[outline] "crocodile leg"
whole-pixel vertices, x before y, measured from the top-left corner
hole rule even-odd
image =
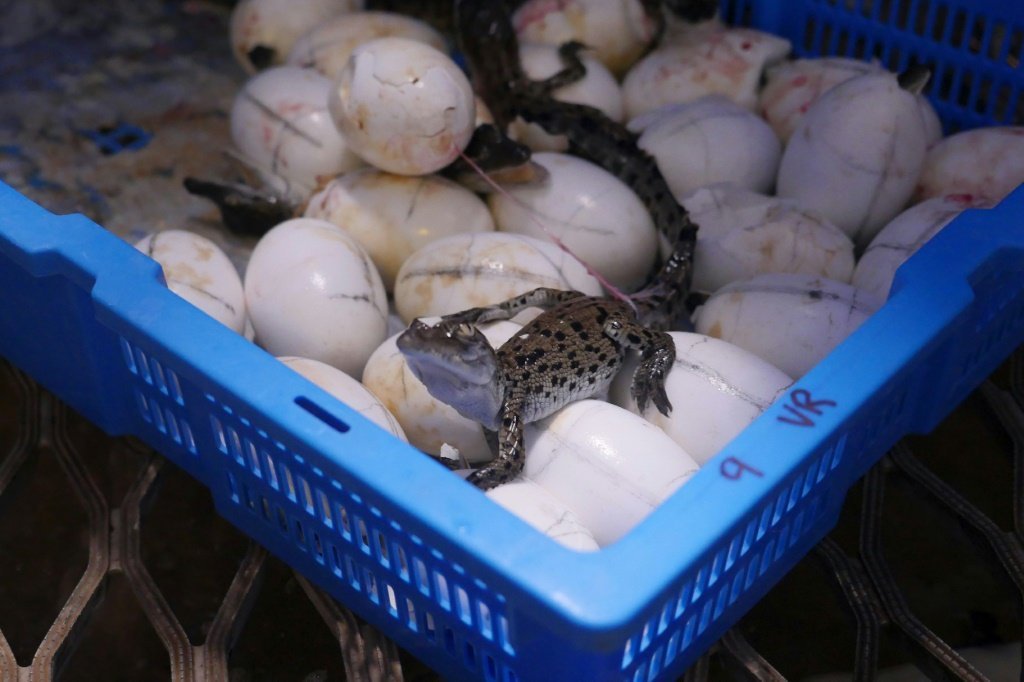
[[[525,465],[524,426],[522,419],[522,399],[511,395],[502,406],[498,431],[498,455],[493,461],[469,475],[466,480],[482,490],[487,490],[512,480],[521,473]]]
[[[605,324],[604,333],[625,348],[640,351],[640,363],[634,375],[631,387],[631,394],[642,413],[652,400],[657,410],[667,417],[672,407],[665,391],[665,379],[675,360],[675,346],[672,337],[664,332],[652,331],[637,323],[613,319]]]

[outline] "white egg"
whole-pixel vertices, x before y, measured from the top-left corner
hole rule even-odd
[[[579,291],[596,296],[604,294],[601,286],[578,261],[550,242],[523,235],[497,232],[457,235],[441,239],[424,246],[406,260],[397,276],[394,294],[397,312],[407,323],[418,317],[450,314],[471,308],[499,303],[540,287]]]
[[[488,199],[499,230],[547,240],[552,233],[565,244],[573,254],[606,278],[616,287],[631,291],[643,283],[654,262],[658,247],[658,234],[649,213],[634,192],[620,180],[597,165],[574,156],[557,153],[536,153],[531,159],[549,172],[549,180],[541,185],[508,186],[505,193],[491,193]]]
[[[322,361],[356,378],[360,377],[368,357],[385,338],[387,310],[386,294],[379,275],[365,251],[341,229],[325,221],[300,217],[280,223],[261,238],[254,249],[245,274],[244,286],[247,305],[260,345],[276,356],[293,355]]]
[[[928,152],[916,192],[916,200],[951,194],[967,194],[998,202],[1024,181],[1024,126],[1004,126],[972,129],[951,135],[932,147]]]
[[[377,266],[387,290],[392,290],[399,269],[404,261],[418,249],[437,239],[455,234],[494,231],[495,225],[487,206],[478,196],[459,184],[436,175],[416,176],[397,175],[371,168],[365,168],[334,179],[309,200],[304,216],[327,220],[342,228],[362,245]]]
[[[786,142],[812,104],[825,92],[837,85],[859,75],[885,72],[880,64],[842,57],[820,57],[799,59],[780,63],[768,69],[766,83],[760,94],[760,106],[762,114],[782,141]],[[942,137],[941,123],[929,100],[921,94],[916,96],[926,131],[926,139],[930,145]]]
[[[393,37],[373,40],[356,48],[336,81],[328,102],[331,114],[354,151],[378,168],[394,173],[413,175],[431,173],[451,163],[470,140],[474,129],[475,117],[474,96],[467,77],[449,57],[433,47],[410,39]]]
[[[286,63],[293,65],[312,68],[332,79],[337,77],[345,66],[353,50],[360,45],[375,39],[386,37],[399,37],[419,41],[441,51],[446,49],[445,40],[437,31],[422,21],[403,15],[389,12],[369,11],[355,11],[330,18],[313,28],[298,39],[287,56]]]
[[[766,274],[728,285],[714,293],[697,312],[696,332],[725,340],[757,355],[795,379],[800,378],[876,311],[883,304],[879,299],[848,284],[803,274]]]
[[[613,73],[622,75],[642,54],[655,34],[655,23],[646,15],[640,0],[563,0],[557,3],[546,0],[527,0],[514,12],[512,20],[520,41],[559,45],[574,40],[594,48],[596,57]]]
[[[643,417],[663,430],[699,464],[703,465],[754,420],[792,383],[792,379],[779,369],[752,353],[725,341],[700,334],[670,331],[676,350],[676,359],[666,378],[665,388],[672,407],[669,416],[662,415],[652,404],[641,414],[630,392],[633,374],[638,364],[636,353],[631,353],[623,369],[614,380],[609,395],[613,403]]]
[[[526,425],[525,439],[527,454],[523,476],[541,486],[572,510],[601,547],[616,542],[699,470],[698,464],[684,450],[659,428],[623,408],[598,400],[582,400],[570,404],[545,419]]]
[[[230,40],[233,53],[240,64],[250,73],[283,62],[296,40],[310,29],[332,16],[357,9],[360,0],[242,0],[233,9],[230,22]]]
[[[533,527],[568,548],[578,551],[597,551],[599,547],[593,536],[574,513],[564,504],[534,482],[524,479],[518,479],[486,491],[486,496]]]
[[[852,278],[853,285],[883,300],[887,299],[897,269],[915,252],[963,211],[969,208],[987,208],[994,203],[983,198],[967,194],[958,194],[928,199],[905,210],[884,227],[874,238],[858,262]]]
[[[367,362],[363,375],[363,384],[377,396],[399,422],[412,445],[430,454],[440,455],[445,444],[455,448],[470,464],[491,461],[493,455],[484,437],[480,424],[460,415],[455,409],[433,397],[422,382],[409,369],[404,356],[395,345],[399,332],[390,337],[375,350]],[[494,348],[499,347],[522,327],[508,320],[479,326],[482,332]],[[426,319],[427,324],[436,320]]]
[[[699,226],[694,264],[693,290],[711,293],[731,282],[750,278],[759,274],[774,272],[805,273],[844,282],[850,281],[854,268],[854,245],[846,234],[817,214],[802,210],[792,201],[765,196],[729,185],[717,185],[697,190],[682,202],[693,221]]]
[[[903,209],[914,190],[923,167],[927,143],[924,125],[915,95],[901,88],[894,75],[887,73],[871,73],[852,78],[836,86],[821,96],[802,119],[786,146],[779,169],[777,184],[777,195],[795,199],[804,208],[820,213],[860,244],[866,244],[882,226]]]
[[[584,77],[575,82],[552,91],[550,96],[560,101],[591,106],[600,110],[613,120],[622,122],[623,116],[623,107],[621,90],[615,78],[601,62],[583,52],[580,57],[587,69]],[[529,78],[540,81],[553,76],[565,67],[556,46],[540,44],[521,44],[520,49],[520,58],[523,70]],[[516,119],[510,126],[511,136],[535,151],[565,151],[569,148],[568,139],[563,135],[550,135],[537,124],[527,123],[521,119]]]
[[[378,398],[361,383],[338,369],[317,360],[291,356],[284,356],[277,358],[284,364],[361,414],[374,423],[407,443],[407,439],[399,423]]]
[[[665,105],[631,121],[629,127],[640,134],[638,145],[654,157],[674,196],[679,200],[698,188],[721,182],[728,182],[740,187],[760,192],[768,192],[772,189],[783,146],[765,121],[722,95],[709,95],[691,102]]]
[[[757,93],[762,73],[767,66],[784,58],[790,49],[790,43],[782,38],[747,28],[702,32],[694,42],[659,48],[637,63],[626,76],[622,84],[627,120],[666,104],[692,101],[709,94],[721,94],[752,111],[757,106]]]
[[[257,169],[264,181],[280,193],[296,201],[302,201],[313,191],[321,180],[363,165],[362,160],[352,152],[327,111],[327,98],[332,86],[329,79],[310,69],[284,66],[269,69],[251,78],[236,95],[231,112],[231,132],[232,140],[244,159]]]
[[[167,230],[149,236],[134,244],[136,248],[155,260],[161,265],[168,288],[212,317],[240,334],[245,331],[246,319],[246,309],[242,283],[237,271],[225,253],[214,243],[201,235],[181,230]]]

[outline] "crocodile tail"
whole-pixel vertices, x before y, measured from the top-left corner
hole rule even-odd
[[[697,227],[692,222],[682,231],[673,251],[665,262],[644,288],[634,294],[632,298],[638,310],[638,320],[647,328],[665,330],[675,328],[688,312],[686,306],[692,280]]]

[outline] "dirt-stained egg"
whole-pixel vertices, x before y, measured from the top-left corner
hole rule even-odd
[[[796,202],[751,192],[732,185],[715,185],[697,190],[682,202],[699,228],[694,262],[693,291],[711,293],[732,282],[771,272],[811,274],[843,282],[850,281],[855,263],[853,243],[845,233],[818,214],[803,210]]]
[[[228,257],[214,242],[198,234],[182,230],[167,230],[146,237],[135,244],[136,248],[155,260],[161,265],[169,289],[233,330],[241,334],[245,332],[246,310],[241,278]]]
[[[431,173],[451,163],[471,139],[475,122],[475,99],[467,77],[447,55],[426,44],[405,38],[390,37],[373,40],[354,49],[345,67],[340,73],[328,98],[331,115],[353,150],[371,164],[389,172],[410,175]]]
[[[548,170],[549,180],[541,185],[508,186],[505,193],[492,193],[488,197],[498,230],[547,240],[552,233],[565,244],[573,254],[619,288],[630,291],[640,286],[653,265],[658,247],[658,235],[649,213],[636,195],[626,184],[599,166],[572,155],[546,152],[533,154],[533,161]]]
[[[391,291],[401,264],[418,249],[437,239],[455,234],[493,231],[496,227],[486,204],[476,195],[461,185],[437,175],[407,176],[392,174],[373,168],[365,168],[334,179],[310,199],[305,210],[305,216],[327,220],[341,227],[364,247],[378,268],[386,289]]]
[[[500,232],[455,235],[437,240],[421,248],[406,260],[397,276],[394,295],[397,312],[407,323],[415,318],[459,312],[474,307],[498,303],[540,287],[580,291],[588,295],[603,296],[601,284],[574,258],[549,241],[523,235]]]
[[[316,360],[291,356],[281,356],[278,360],[376,424],[402,440],[408,442],[400,424],[377,397],[361,383],[335,367]]]
[[[332,16],[357,9],[360,4],[360,0],[241,0],[232,11],[230,23],[230,40],[233,53],[244,69],[250,73],[283,63],[296,40],[310,29]]]
[[[562,0],[556,3],[549,0],[528,0],[517,9],[512,18],[515,29],[521,41],[559,45],[573,40],[594,47],[596,57],[616,75],[621,75],[640,57],[655,34],[655,23],[644,11],[642,3],[638,0]]]
[[[387,319],[387,302],[384,287],[372,261],[355,240],[338,227],[326,221],[298,217],[279,224],[260,239],[252,253],[244,278],[246,302],[259,344],[274,355],[305,357],[327,363],[358,379],[369,356],[385,338]]]
[[[231,110],[231,134],[233,142],[243,158],[257,170],[265,182],[281,194],[297,202],[306,199],[322,180],[362,166],[363,160],[353,152],[333,123],[327,109],[327,99],[332,86],[329,79],[313,70],[289,66],[270,68],[246,82],[236,96]]]
[[[375,39],[387,37],[400,37],[422,42],[439,50],[446,50],[445,40],[438,32],[424,22],[401,14],[377,11],[355,11],[333,17],[317,25],[298,39],[287,56],[286,63],[292,65],[313,68],[329,78],[336,78],[344,68],[353,50],[360,45]]]

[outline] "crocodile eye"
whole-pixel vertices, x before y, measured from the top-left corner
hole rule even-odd
[[[463,338],[470,338],[474,336],[475,330],[473,326],[466,323],[462,323],[458,325],[455,331],[457,335]]]

